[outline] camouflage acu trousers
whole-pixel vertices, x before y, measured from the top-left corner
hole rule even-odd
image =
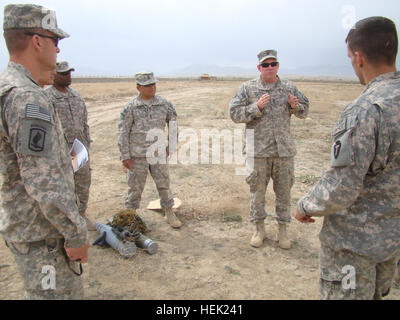
[[[384,297],[389,294],[397,268],[397,264],[399,256],[384,262],[376,263],[367,257],[358,255],[352,251],[346,250],[335,251],[321,244],[320,259],[320,296],[322,300],[380,300]]]
[[[89,191],[91,183],[91,174],[90,161],[78,171],[74,174],[75,179],[75,183],[76,193],[79,200],[79,214],[84,215],[88,205],[89,199]]]
[[[174,201],[172,193],[170,189],[170,184],[168,164],[160,164],[150,165],[145,158],[132,158],[133,166],[133,170],[128,171],[127,178],[128,188],[129,186],[128,196],[124,205],[128,208],[138,209],[140,206],[141,198],[145,185],[148,173],[150,173],[156,185],[160,198],[161,208],[172,208],[174,204]]]
[[[254,168],[250,175],[246,178],[246,182],[250,185],[250,220],[254,223],[262,221],[268,216],[265,210],[265,194],[271,177],[273,181],[273,188],[275,195],[275,217],[278,222],[282,224],[286,224],[291,222],[290,204],[291,198],[291,189],[295,181],[294,172],[294,158],[281,158],[278,157],[274,158],[254,158]]]
[[[49,239],[37,242],[20,244],[9,242],[5,242],[13,254],[14,260],[24,283],[25,295],[25,300],[79,300],[84,298],[83,287],[81,278],[78,274],[80,273],[79,264],[68,259],[64,251],[64,241],[61,239]]]

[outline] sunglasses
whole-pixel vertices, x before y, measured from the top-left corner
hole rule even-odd
[[[58,37],[54,37],[50,36],[37,33],[25,32],[25,35],[32,36],[36,35],[43,38],[48,38],[53,40],[55,47],[58,47],[58,44],[60,39]]]
[[[259,64],[264,68],[268,68],[269,66],[274,67],[275,67],[280,63],[278,62],[273,62],[269,63],[265,63]]]

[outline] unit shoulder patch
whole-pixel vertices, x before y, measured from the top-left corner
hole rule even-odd
[[[27,155],[44,156],[49,156],[51,151],[51,137],[53,129],[53,124],[46,121],[42,121],[37,118],[33,119],[25,118],[21,120],[21,125],[18,139],[16,148],[17,152],[23,154]]]

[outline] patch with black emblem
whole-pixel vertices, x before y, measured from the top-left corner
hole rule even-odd
[[[32,125],[30,130],[28,147],[31,151],[36,152],[41,152],[44,150],[46,139],[47,132],[46,128],[45,128],[38,126]]]
[[[351,128],[343,133],[338,137],[336,137],[336,142],[332,145],[332,149],[331,166],[334,167],[343,167],[355,164],[354,163],[353,156],[353,149],[351,141],[351,137],[353,129]]]
[[[18,131],[18,137],[15,141],[16,145],[15,146],[17,152],[26,155],[43,156],[45,157],[50,155],[52,151],[52,138],[54,127],[52,123],[45,121],[37,119],[31,119],[25,118],[21,120],[20,127]]]
[[[346,115],[336,124],[333,131],[332,136],[334,142],[332,146],[331,157],[331,167],[345,167],[350,166],[355,164],[353,146],[353,132],[355,129],[357,122],[357,115]]]
[[[334,154],[334,158],[337,159],[338,159],[342,145],[341,141],[336,141],[336,143],[335,143],[333,148]]]

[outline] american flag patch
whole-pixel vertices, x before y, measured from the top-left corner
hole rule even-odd
[[[27,118],[31,118],[43,120],[47,122],[51,122],[51,116],[50,112],[46,109],[37,105],[27,104],[26,107],[25,111],[25,115]]]

